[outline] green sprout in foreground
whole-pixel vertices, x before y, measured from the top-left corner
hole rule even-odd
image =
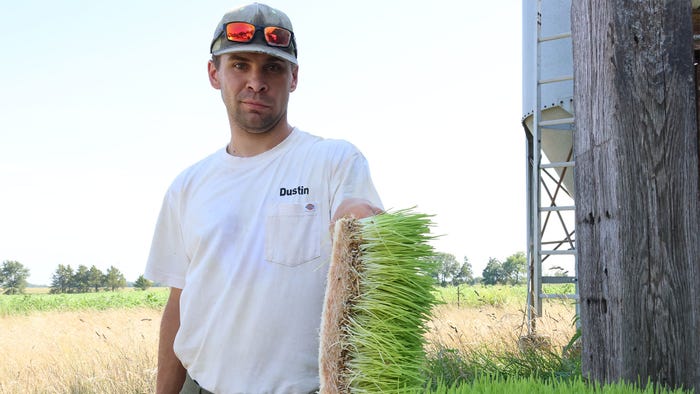
[[[346,339],[348,351],[343,380],[347,382],[352,393],[402,392],[418,390],[423,386],[425,378],[421,373],[425,358],[424,344],[432,309],[438,302],[433,292],[435,281],[432,274],[436,268],[430,257],[434,252],[428,242],[433,238],[429,234],[432,223],[429,215],[415,213],[408,209],[383,214],[359,220],[359,258],[360,264],[356,267],[359,293],[350,302]]]

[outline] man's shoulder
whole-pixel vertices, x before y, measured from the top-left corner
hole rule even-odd
[[[335,155],[339,154],[348,153],[359,152],[356,146],[346,140],[342,139],[326,138],[297,129],[299,136],[300,145],[321,153],[327,153]]]
[[[222,148],[183,169],[176,177],[173,181],[171,187],[182,187],[189,183],[193,180],[202,176],[216,168],[221,159],[222,153],[224,152],[224,148]]]

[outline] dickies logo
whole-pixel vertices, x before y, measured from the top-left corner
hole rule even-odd
[[[300,185],[295,188],[280,188],[279,195],[282,196],[307,195],[308,195],[310,191],[308,187],[305,187]]]
[[[305,206],[305,210],[308,212],[310,212],[314,211],[315,207],[315,205],[311,203],[310,203]]]

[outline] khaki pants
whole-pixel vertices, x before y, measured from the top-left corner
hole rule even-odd
[[[203,388],[194,380],[191,376],[187,373],[185,382],[179,394],[215,394]],[[309,393],[314,394],[318,393],[318,390],[314,390]]]
[[[215,394],[205,389],[203,389],[187,372],[186,379],[180,392],[180,394]]]

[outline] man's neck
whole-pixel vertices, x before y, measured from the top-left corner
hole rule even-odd
[[[250,157],[258,155],[267,151],[273,148],[283,141],[291,134],[293,127],[286,123],[283,126],[269,131],[260,133],[255,133],[237,128],[232,128],[230,144],[227,147],[227,152],[233,156],[246,157]]]

